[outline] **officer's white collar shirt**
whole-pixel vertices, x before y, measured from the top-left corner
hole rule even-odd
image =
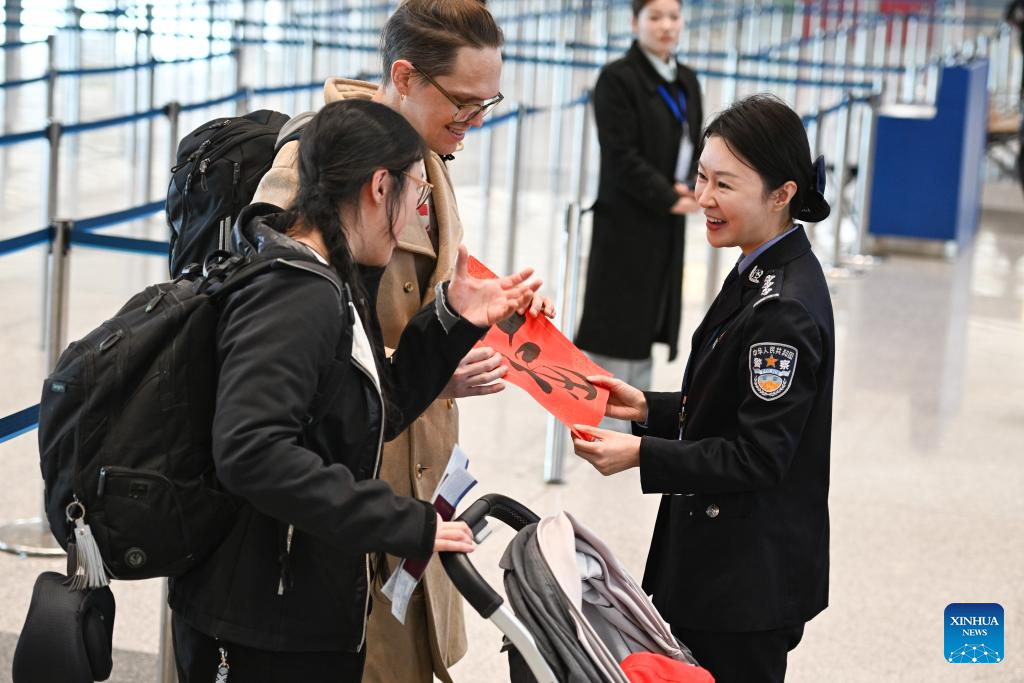
[[[675,82],[677,77],[677,62],[674,54],[669,55],[668,61],[662,61],[653,53],[641,46],[640,49],[661,77],[669,83]]]

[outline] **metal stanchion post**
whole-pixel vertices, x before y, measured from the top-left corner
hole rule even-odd
[[[51,223],[54,231],[53,240],[50,245],[47,274],[49,283],[45,314],[48,332],[44,344],[47,374],[53,369],[65,344],[67,310],[66,305],[68,285],[67,260],[70,234],[73,224],[69,221],[55,221]],[[42,511],[39,517],[26,519],[16,519],[0,527],[0,551],[26,556],[59,556],[65,553],[56,542],[45,519],[45,509],[41,506]]]
[[[887,24],[883,19],[876,24],[874,39],[873,54],[871,64],[880,68],[874,79],[874,86],[876,90],[880,90],[884,87],[886,75],[885,68],[887,64],[886,57],[887,53],[886,48]]]
[[[567,100],[569,70],[565,68],[553,70],[552,79],[550,142],[550,158],[552,170],[551,180],[552,196],[557,199],[561,190],[561,179],[560,166],[562,142],[561,110],[557,107]],[[566,59],[568,55],[564,40],[559,40],[554,57],[559,60]]]
[[[164,110],[169,122],[169,132],[168,159],[167,168],[171,168],[175,165],[177,153],[177,147],[180,133],[179,130],[180,122],[181,104],[176,101],[172,101],[165,106]]]
[[[173,639],[171,615],[167,600],[168,592],[168,584],[166,579],[162,580],[160,614],[159,647],[157,661],[157,682],[162,683],[177,683],[177,678],[173,647]]]
[[[147,16],[147,27],[146,31],[147,41],[147,54],[149,63],[148,72],[148,110],[152,111],[155,107],[156,73],[156,67],[153,40],[154,6],[150,3],[146,5]],[[143,183],[143,203],[148,203],[152,197],[153,163],[155,128],[155,119],[151,117],[147,123],[146,137],[145,168]]]
[[[208,92],[212,93],[215,92],[213,80],[214,66],[212,56],[214,54],[215,36],[215,4],[216,0],[208,0],[208,44],[207,57],[209,58],[206,65],[207,69],[207,82]]]
[[[52,122],[56,116],[56,90],[58,77],[57,73],[56,40],[56,34],[52,34],[47,37],[48,58],[46,88],[46,112],[47,120]],[[54,220],[56,195],[50,192],[50,177],[57,172],[53,167],[47,169],[47,183],[44,189],[47,199],[46,205],[42,207],[42,224],[50,224]],[[49,280],[43,277],[40,305],[41,310],[45,310],[48,294]],[[45,314],[42,318],[40,345],[44,344],[48,333],[48,324]],[[49,255],[43,254],[42,272],[46,271]],[[53,149],[54,141],[52,136],[49,140],[51,146],[50,153],[51,165],[53,158]]]
[[[705,310],[709,310],[719,289],[720,281],[719,275],[720,263],[720,250],[709,245],[708,248],[708,260],[705,287]]]
[[[560,263],[559,288],[556,300],[556,308],[559,312],[559,327],[567,336],[572,334],[575,294],[575,270],[573,266],[579,246],[579,237],[581,218],[580,204],[573,202],[567,206],[563,236],[563,258]],[[566,427],[552,415],[548,415],[545,444],[544,481],[549,484],[564,484],[564,464],[567,434]]]
[[[481,180],[482,202],[481,216],[482,220],[482,227],[481,249],[485,259],[489,255],[490,237],[490,222],[492,191],[493,167],[495,155],[495,129],[492,125],[482,130],[485,140],[481,146],[482,151],[480,175]]]
[[[235,92],[241,92],[244,88],[245,46],[244,42],[245,36],[245,32],[244,23],[240,23],[236,21],[234,25],[233,35],[237,38],[235,54]],[[241,115],[245,113],[246,108],[246,100],[244,98],[237,101],[236,108],[236,114]]]
[[[844,188],[846,179],[850,123],[851,119],[852,96],[848,95],[846,99],[846,104],[837,113],[838,118],[835,140],[834,163],[834,178],[835,192],[832,205],[832,218],[834,226],[834,241],[831,268],[829,274],[834,277],[846,277],[851,272],[842,266],[841,245],[842,224],[845,212],[845,203]]]
[[[850,263],[856,267],[870,267],[875,263],[872,256],[864,254],[864,242],[869,226],[869,218],[871,202],[871,179],[873,174],[874,152],[874,143],[876,131],[877,108],[881,100],[881,93],[873,95],[863,107],[860,142],[858,153],[858,169],[856,199],[857,228]]]
[[[576,160],[572,165],[572,173],[570,177],[570,190],[573,194],[575,202],[582,205],[583,199],[586,192],[587,172],[589,157],[590,142],[589,91],[587,91],[588,99],[580,105],[575,114],[574,130],[578,131],[578,135],[573,141],[573,146],[570,158]]]
[[[906,63],[901,59],[902,53],[902,47],[905,39],[903,18],[895,15],[890,22],[891,28],[889,40],[889,48],[887,60],[887,65],[900,65]],[[894,86],[902,86],[903,73],[894,76]],[[894,87],[893,91],[898,99],[900,91],[899,87]]]
[[[43,222],[49,226],[56,220],[59,198],[60,144],[62,133],[62,125],[51,119],[47,128],[48,152],[48,160],[44,191],[46,202],[44,207]],[[45,312],[51,293],[49,289],[51,284],[49,279],[44,279],[41,307]],[[42,338],[44,342],[50,336],[49,317],[42,315]],[[43,271],[47,271],[50,260],[49,254],[44,254]]]
[[[47,130],[47,136],[49,147],[46,193],[46,223],[51,224],[55,221],[58,210],[59,196],[58,192],[59,184],[60,158],[60,143],[63,131],[62,125],[55,121],[50,121]]]
[[[521,135],[523,126],[527,113],[527,109],[525,105],[520,104],[511,125],[508,152],[509,159],[508,182],[508,212],[507,229],[508,229],[505,273],[512,273],[515,261],[515,255],[517,232],[519,179],[520,181],[520,161],[522,145]]]
[[[314,82],[318,77],[318,59],[320,47],[320,41],[314,36],[311,41],[310,52],[310,56],[309,75],[308,82]],[[321,93],[317,90],[310,90],[308,100],[309,111],[317,109],[317,98]]]
[[[47,67],[46,94],[46,116],[48,120],[53,120],[56,115],[56,82],[57,84],[56,40],[57,36],[52,34],[46,38],[47,48],[47,58],[48,62]]]

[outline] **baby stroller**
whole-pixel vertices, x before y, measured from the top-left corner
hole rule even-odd
[[[517,501],[498,494],[488,494],[475,501],[457,520],[466,522],[479,543],[489,534],[486,517],[498,519],[517,531],[498,565],[505,570],[504,582],[511,609],[481,576],[465,554],[441,553],[444,568],[458,590],[482,617],[493,622],[504,633],[512,683],[540,683],[589,682],[627,683],[650,680],[669,680],[693,683],[714,683],[711,674],[699,667],[689,650],[675,639],[668,626],[638,584],[615,559],[604,543],[567,513],[542,519]]]

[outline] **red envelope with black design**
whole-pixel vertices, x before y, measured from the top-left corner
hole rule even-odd
[[[509,369],[504,379],[524,389],[543,407],[572,430],[574,424],[597,425],[603,417],[609,394],[608,390],[594,385],[585,378],[589,375],[610,375],[610,373],[594,363],[564,336],[546,316],[513,315],[493,326],[487,334],[477,345],[490,347],[503,356]],[[468,271],[475,278],[487,279],[498,277],[475,258],[469,257]],[[573,430],[573,434],[582,438],[589,438]]]

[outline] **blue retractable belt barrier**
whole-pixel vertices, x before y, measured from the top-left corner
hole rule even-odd
[[[261,88],[255,88],[250,91],[253,96],[257,95],[262,96],[280,94],[310,90],[322,89],[324,85],[323,81],[317,81],[308,83],[292,85],[273,86]]]
[[[41,45],[46,44],[46,40],[36,40],[34,41],[13,41],[0,44],[0,51],[18,49],[33,45]]]
[[[132,253],[167,256],[171,245],[167,242],[144,239],[102,235],[94,233],[71,230],[69,240],[71,244]]]
[[[47,139],[47,128],[42,130],[30,131],[15,133],[4,136],[0,136],[0,147],[3,147],[37,139]]]
[[[180,108],[180,112],[186,112],[199,110],[243,99],[250,95],[251,91],[243,89],[218,98],[202,102],[186,104],[182,104]]]
[[[95,121],[64,125],[62,129],[62,134],[67,135],[74,135],[89,131],[94,130],[117,126],[157,117],[164,115],[164,108],[157,109]]]
[[[107,227],[137,220],[163,211],[165,206],[165,200],[157,200],[152,202],[120,211],[76,221],[74,225],[75,231],[90,232]]]
[[[48,74],[42,74],[44,75],[29,78],[10,81],[0,82],[0,90],[3,90],[20,87],[34,83],[46,81],[51,76]]]
[[[39,412],[40,406],[37,404],[0,419],[0,443],[7,441],[36,428],[38,424]]]
[[[379,45],[372,44],[370,45],[356,45],[349,43],[321,41],[317,41],[316,45],[321,48],[343,50],[370,52],[376,52],[380,50]]]
[[[0,240],[0,255],[4,255],[35,246],[39,244],[44,244],[52,241],[52,228],[47,227],[34,232],[6,239]]]

